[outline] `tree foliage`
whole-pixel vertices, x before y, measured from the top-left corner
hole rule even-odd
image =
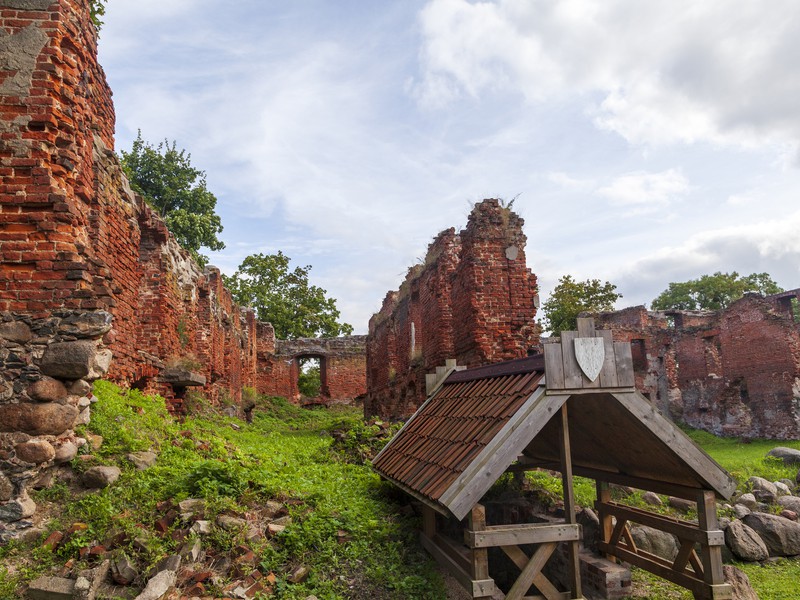
[[[105,13],[107,0],[90,0],[90,14],[92,21],[97,29],[99,31],[102,26],[103,22],[101,18]]]
[[[766,273],[755,273],[742,277],[736,271],[729,273],[716,272],[712,275],[704,275],[697,279],[676,283],[670,283],[667,289],[652,301],[652,310],[667,310],[671,309],[686,310],[719,310],[728,306],[747,292],[757,292],[763,295],[779,293],[784,290]]]
[[[215,212],[217,198],[207,189],[205,173],[191,166],[191,155],[184,150],[178,150],[175,143],[165,140],[154,147],[143,140],[140,131],[129,153],[123,150],[121,163],[134,189],[161,215],[169,229],[184,248],[188,250],[201,265],[207,264],[207,258],[198,251],[202,247],[218,251],[226,246],[216,235],[223,230],[220,218]]]
[[[339,322],[340,315],[335,299],[326,297],[327,291],[309,283],[310,266],[289,268],[290,258],[280,252],[269,255],[261,253],[247,256],[232,277],[223,276],[225,284],[232,293],[235,300],[243,306],[250,306],[255,309],[259,320],[270,322],[275,329],[276,337],[280,339],[294,339],[304,337],[334,337],[351,334],[353,330],[351,325]]]
[[[559,282],[548,299],[542,306],[545,317],[545,328],[555,335],[563,331],[575,330],[577,326],[577,317],[583,311],[596,312],[613,310],[615,302],[623,296],[616,292],[616,286],[607,281],[603,283],[598,279],[588,279],[584,281],[575,281],[570,274],[559,278]]]

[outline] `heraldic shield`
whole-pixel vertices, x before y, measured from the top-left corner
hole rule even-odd
[[[583,372],[592,383],[597,379],[603,367],[605,355],[604,340],[602,337],[593,337],[589,338],[574,338],[574,349],[577,362]]]

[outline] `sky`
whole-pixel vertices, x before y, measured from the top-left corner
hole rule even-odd
[[[800,7],[795,0],[679,0],[644,2],[640,0],[291,0],[109,0],[100,39],[100,60],[115,95],[117,151],[129,149],[139,130],[147,141],[174,140],[205,173],[223,223],[225,250],[208,253],[211,263],[230,275],[248,254],[283,251],[297,266],[311,265],[310,282],[326,289],[356,333],[363,333],[387,292],[399,288],[408,268],[421,261],[432,238],[445,228],[463,229],[472,205],[485,198],[514,199],[513,209],[525,219],[527,265],[538,277],[543,301],[563,275],[612,281],[623,296],[617,308],[649,303],[670,284],[718,271],[767,272],[785,289],[800,288]]]

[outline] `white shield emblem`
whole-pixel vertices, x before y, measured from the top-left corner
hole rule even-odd
[[[595,337],[591,338],[574,338],[574,344],[575,354],[578,364],[583,372],[592,383],[598,378],[603,366],[605,353],[604,346],[604,339],[600,337]]]

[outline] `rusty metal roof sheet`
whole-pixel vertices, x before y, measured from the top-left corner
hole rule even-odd
[[[373,466],[380,474],[412,492],[436,503],[486,447],[538,387],[542,378],[544,364],[540,356],[452,373],[437,393],[424,404],[374,461]]]

